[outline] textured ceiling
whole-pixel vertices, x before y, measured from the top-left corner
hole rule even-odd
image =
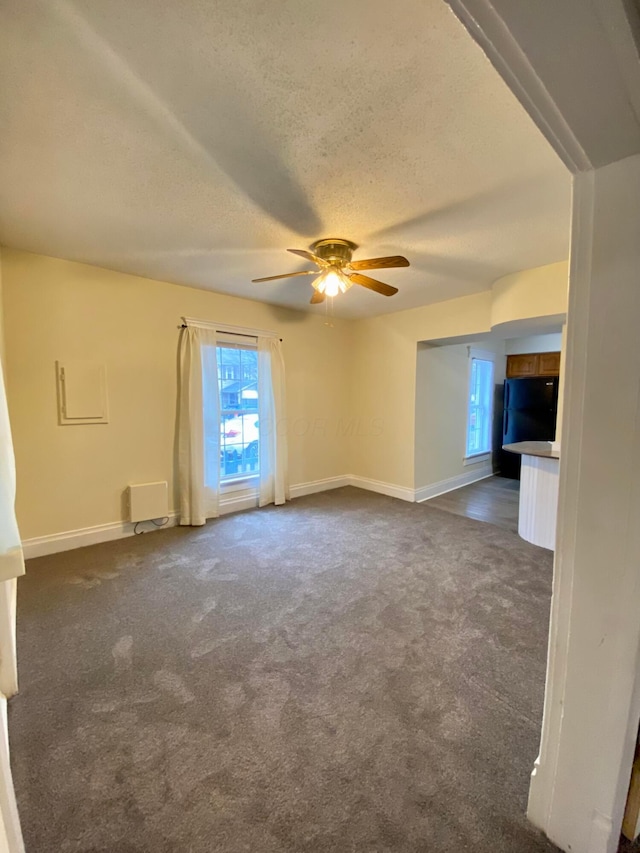
[[[359,244],[356,259],[398,253],[407,255],[412,267],[376,274],[401,290],[389,299],[356,287],[335,301],[336,315],[372,316],[484,290],[500,275],[567,258],[571,177],[466,31],[441,0],[401,0],[391,5],[381,0],[279,0],[77,0],[2,0],[0,7],[0,243],[104,267],[319,312],[325,307],[309,307],[309,278],[253,286],[249,279],[308,267],[284,251],[323,237],[344,237]]]

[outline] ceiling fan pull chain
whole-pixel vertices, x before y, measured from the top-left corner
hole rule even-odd
[[[325,300],[325,313],[326,317],[325,321],[325,325],[330,328],[334,328],[333,319],[334,309],[333,302],[333,297],[330,297]]]

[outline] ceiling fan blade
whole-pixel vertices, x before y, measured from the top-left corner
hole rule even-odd
[[[317,275],[319,271],[315,270],[306,270],[303,271],[285,274],[259,278],[252,280],[252,283],[256,283],[299,276],[311,274]]]
[[[306,259],[315,263],[321,267],[325,267],[329,264],[321,258],[306,250],[291,249],[287,249],[288,252],[298,255]]]
[[[325,294],[315,290],[314,291],[309,304],[317,304],[321,303],[325,301]]]
[[[386,296],[391,296],[397,293],[398,289],[389,285],[364,275],[357,273],[353,273],[348,276],[353,282]]]
[[[358,261],[352,261],[347,265],[347,269],[354,270],[383,269],[397,267],[406,267],[410,265],[409,260],[402,256],[391,256]]]

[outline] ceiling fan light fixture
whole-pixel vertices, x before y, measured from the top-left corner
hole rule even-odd
[[[329,297],[333,297],[345,292],[353,285],[351,281],[339,268],[323,271],[312,283],[313,287],[319,292]]]
[[[341,238],[331,238],[315,241],[311,246],[311,251],[300,249],[288,249],[287,251],[301,257],[315,265],[316,269],[308,269],[297,272],[274,275],[251,280],[258,283],[309,275],[316,276],[312,281],[314,292],[310,304],[315,305],[324,302],[326,297],[332,298],[347,291],[355,284],[387,297],[392,296],[398,292],[397,288],[380,281],[362,273],[363,271],[410,266],[406,257],[396,255],[352,261],[352,252],[358,248],[356,244]]]

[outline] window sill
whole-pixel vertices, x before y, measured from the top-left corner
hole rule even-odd
[[[463,460],[463,466],[473,465],[485,462],[491,462],[491,452],[482,452],[484,453],[475,454],[471,456],[465,457]]]
[[[245,491],[251,489],[255,489],[259,480],[259,474],[254,474],[221,481],[220,487],[221,493],[229,493],[239,491]]]

